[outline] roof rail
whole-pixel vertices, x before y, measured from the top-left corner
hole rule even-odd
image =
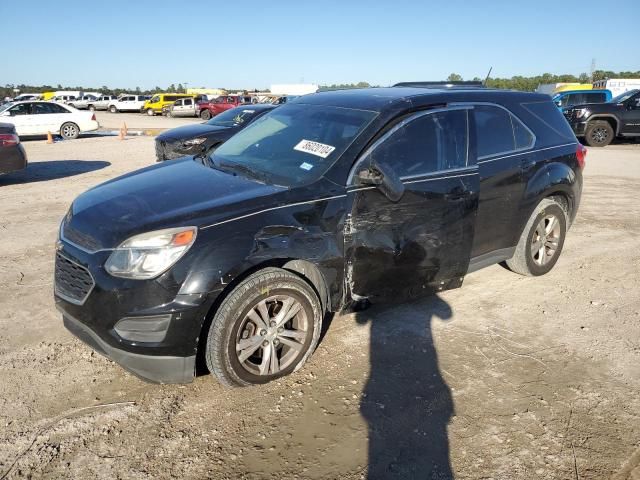
[[[403,82],[393,85],[393,87],[410,87],[429,88],[440,89],[445,88],[449,89],[460,88],[486,88],[481,81],[417,81],[415,82]]]

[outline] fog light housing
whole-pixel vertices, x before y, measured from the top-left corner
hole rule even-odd
[[[137,317],[127,317],[120,320],[116,323],[114,329],[119,336],[127,341],[153,343],[161,342],[165,339],[171,319],[171,314],[164,315]]]

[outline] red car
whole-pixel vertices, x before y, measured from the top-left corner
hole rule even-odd
[[[217,97],[215,100],[208,102],[202,102],[198,104],[199,115],[203,120],[208,120],[212,117],[217,115],[222,112],[244,104],[251,104],[253,99],[249,96],[227,95]]]

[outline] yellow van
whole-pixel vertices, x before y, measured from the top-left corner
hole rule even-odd
[[[158,94],[154,94],[151,99],[147,100],[142,108],[142,112],[146,113],[150,116],[162,113],[162,109],[165,105],[169,105],[173,104],[176,100],[184,98],[192,98],[195,96],[191,94],[163,93]]]

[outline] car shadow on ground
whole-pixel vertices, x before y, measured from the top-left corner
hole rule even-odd
[[[451,392],[439,370],[438,359],[432,335],[432,323],[439,320],[446,321],[452,317],[451,307],[436,294],[424,300],[392,308],[377,306],[356,313],[356,321],[361,324],[370,324],[370,374],[364,390],[360,407],[361,413],[368,423],[368,479],[394,478],[419,478],[443,480],[453,478],[449,458],[448,424],[454,412]]]
[[[74,176],[102,169],[111,165],[111,163],[106,161],[78,160],[54,160],[42,162],[30,162],[26,169],[0,176],[0,187],[8,185],[30,183],[52,180]]]

